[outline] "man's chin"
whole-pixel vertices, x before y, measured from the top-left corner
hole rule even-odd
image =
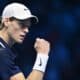
[[[19,40],[17,41],[15,42],[21,44],[22,44],[24,40]]]

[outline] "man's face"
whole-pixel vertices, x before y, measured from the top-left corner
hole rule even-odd
[[[26,35],[27,32],[28,34],[29,30],[30,25],[31,27],[31,23],[30,19],[29,19],[22,21],[16,20],[10,21],[8,22],[8,26],[7,31],[8,35],[10,38],[11,39],[15,42],[20,43],[22,43]]]

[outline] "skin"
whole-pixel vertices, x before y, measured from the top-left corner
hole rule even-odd
[[[5,26],[1,31],[0,29],[0,37],[10,46],[11,46],[16,43],[20,43],[20,45],[23,41],[26,35],[29,31],[29,28],[27,27],[31,26],[31,24],[30,19],[28,19],[26,20],[27,26],[22,27],[18,24],[17,20],[11,21],[10,22],[9,18],[6,18],[2,20],[2,24],[3,22]],[[14,75],[10,77],[10,80],[42,80],[44,75],[44,73],[40,71],[36,70],[32,70],[32,71],[28,77],[26,78],[25,78],[23,73],[21,72]],[[34,45],[34,47],[36,51],[37,54],[42,53],[43,54],[48,55],[50,50],[50,43],[44,39],[40,38],[36,38]]]

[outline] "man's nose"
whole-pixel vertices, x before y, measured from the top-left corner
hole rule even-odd
[[[29,29],[26,27],[25,26],[24,31],[25,33],[29,33]]]

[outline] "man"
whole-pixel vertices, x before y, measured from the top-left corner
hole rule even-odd
[[[26,33],[30,32],[29,31],[29,27],[31,26],[31,20],[34,19],[37,21],[38,21],[38,18],[36,16],[32,15],[29,9],[24,5],[20,3],[10,3],[12,4],[8,4],[4,9],[1,17],[2,19],[1,18],[0,34],[0,80],[42,80],[43,78],[44,73],[46,68],[47,62],[49,57],[48,56],[50,49],[50,43],[47,41],[41,38],[36,38],[36,40],[34,45],[35,51],[36,49],[37,55],[36,60],[31,73],[30,74],[26,79],[23,74],[19,68],[15,63],[14,61],[16,56],[15,53],[14,54],[11,50],[11,47],[16,43],[22,43],[25,37]]]

